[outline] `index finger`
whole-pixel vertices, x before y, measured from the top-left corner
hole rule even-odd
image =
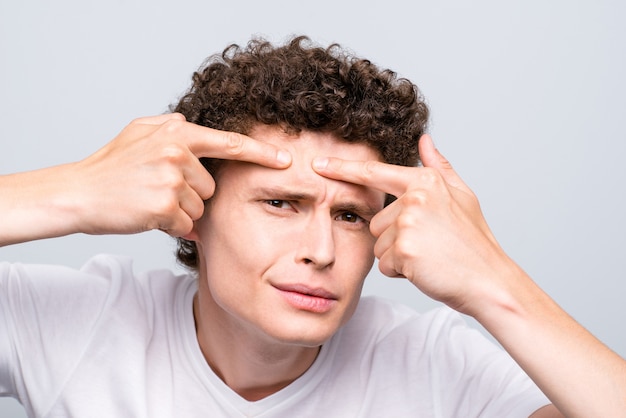
[[[398,166],[376,161],[352,161],[329,157],[318,157],[313,162],[313,167],[318,174],[333,179],[361,185],[375,189],[398,197],[406,191],[408,181],[411,177],[411,167]]]
[[[291,155],[287,150],[279,148],[269,143],[256,140],[245,135],[234,132],[224,131],[214,129],[187,122],[178,122],[183,128],[186,141],[190,150],[198,157],[206,157],[250,162],[273,168],[287,168],[291,163],[292,159]]]

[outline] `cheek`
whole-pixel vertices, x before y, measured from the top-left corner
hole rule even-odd
[[[243,210],[223,210],[220,206],[212,207],[212,213],[208,214],[199,229],[199,249],[204,260],[208,278],[215,276],[228,277],[232,286],[239,286],[243,287],[245,283],[262,277],[264,271],[270,268],[277,260],[293,243],[293,237],[278,228],[274,227]]]
[[[337,254],[336,252],[337,261],[348,274],[351,279],[355,281],[361,280],[361,282],[371,269],[375,259],[374,250],[375,238],[369,234],[358,236],[354,236],[346,235],[341,241],[337,243]]]

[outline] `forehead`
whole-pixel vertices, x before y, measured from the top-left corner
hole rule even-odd
[[[382,161],[380,154],[372,147],[363,143],[353,143],[345,141],[330,133],[305,131],[295,134],[291,134],[287,133],[282,129],[276,126],[258,125],[251,130],[249,136],[257,140],[270,143],[290,151],[292,155],[294,165],[299,165],[303,163],[310,168],[311,161],[316,157],[326,157],[330,156],[350,160],[357,160],[361,161],[372,160]]]
[[[312,161],[317,157],[334,157],[354,161],[381,160],[377,151],[368,145],[361,143],[350,143],[337,139],[333,134],[305,131],[298,134],[288,134],[278,127],[263,126],[252,130],[248,135],[256,140],[267,142],[289,151],[292,156],[292,163],[287,169],[274,169],[255,164],[236,161],[226,161],[218,173],[216,180],[222,192],[226,189],[239,195],[256,190],[280,190],[286,195],[306,194],[310,198],[320,198],[334,196],[341,199],[363,199],[371,203],[371,207],[383,205],[385,193],[359,185],[328,179],[316,173],[312,167]]]

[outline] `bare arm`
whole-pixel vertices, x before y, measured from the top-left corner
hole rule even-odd
[[[611,416],[616,417],[626,416],[626,361],[610,350],[575,321],[541,290],[523,270],[505,254],[488,227],[481,212],[477,199],[434,146],[429,136],[420,139],[420,154],[424,164],[423,168],[398,167],[376,162],[351,162],[330,158],[317,161],[316,170],[322,175],[375,188],[397,196],[398,200],[379,213],[371,222],[372,233],[377,237],[375,251],[381,272],[392,277],[406,277],[425,294],[477,319],[503,346],[563,414],[569,417]],[[551,406],[537,411],[535,417],[562,416]]]
[[[44,238],[60,236],[80,232],[91,234],[127,234],[160,229],[174,236],[184,236],[190,232],[194,221],[202,215],[205,201],[214,193],[214,181],[198,160],[199,156],[249,161],[276,168],[284,168],[290,164],[290,155],[269,144],[239,134],[218,131],[189,123],[179,113],[138,119],[130,124],[113,140],[99,151],[82,161],[30,172],[0,176],[0,246]]]

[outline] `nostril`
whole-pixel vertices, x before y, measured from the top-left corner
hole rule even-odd
[[[314,262],[311,259],[307,258],[306,258],[303,260],[305,264],[310,264]]]

